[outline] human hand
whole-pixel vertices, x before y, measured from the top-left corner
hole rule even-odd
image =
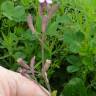
[[[23,76],[18,73],[11,71],[0,66],[0,96],[49,96],[49,92],[43,87],[42,86],[37,84],[33,81],[30,80]]]

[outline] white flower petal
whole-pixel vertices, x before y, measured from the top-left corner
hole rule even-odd
[[[52,0],[47,0],[45,1],[49,4],[52,4]]]
[[[44,3],[46,1],[44,0],[39,0],[40,3]]]

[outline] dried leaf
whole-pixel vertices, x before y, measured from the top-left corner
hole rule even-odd
[[[45,14],[42,18],[42,32],[45,32],[46,30],[46,29],[48,22],[48,18]]]
[[[48,11],[48,18],[52,18],[52,17],[57,10],[59,6],[56,4],[54,4]]]
[[[35,28],[34,27],[32,18],[31,14],[28,14],[27,18],[27,22],[29,27],[33,33],[36,32]]]
[[[19,58],[17,61],[17,63],[21,65],[21,67],[26,68],[24,69],[29,69],[29,67],[24,61],[22,58]]]
[[[32,73],[33,76],[34,74],[34,67],[35,61],[35,57],[36,56],[32,57],[30,64],[31,69]]]
[[[43,68],[45,72],[47,72],[50,66],[51,62],[52,61],[47,59],[45,63]]]

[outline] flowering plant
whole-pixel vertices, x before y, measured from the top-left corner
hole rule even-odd
[[[33,23],[33,19],[30,13],[27,17],[27,20],[28,26],[32,32],[32,34],[34,34],[38,39],[41,46],[41,53],[42,61],[41,59],[42,63],[42,66],[41,73],[40,73],[42,76],[45,82],[47,88],[50,94],[51,94],[51,90],[48,78],[47,77],[47,72],[50,66],[51,62],[51,60],[46,59],[45,56],[45,47],[44,47],[46,36],[46,32],[48,21],[56,11],[58,9],[58,5],[55,5],[57,4],[51,6],[47,6],[47,5],[52,4],[52,0],[39,0],[40,4],[39,10],[40,12],[40,16],[42,17],[42,21],[41,30],[42,31],[39,37],[38,33],[37,35],[37,31]],[[21,65],[21,67],[18,71],[23,75],[30,79],[31,79],[29,73],[31,73],[32,77],[31,75],[32,79],[34,79],[37,84],[38,84],[38,82],[36,78],[35,77],[35,73],[36,73],[34,65],[35,63],[35,55],[31,60],[29,65],[28,67],[28,63],[27,65],[22,58],[20,58],[16,61]],[[44,15],[44,11],[47,11],[46,15],[45,13]]]
[[[48,4],[52,4],[52,0],[39,0],[40,3],[42,3],[46,2]]]

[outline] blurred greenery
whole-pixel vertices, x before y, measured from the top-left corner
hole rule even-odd
[[[48,72],[48,75],[50,82],[52,90],[52,96],[95,96],[96,92],[96,0],[53,0],[53,3],[55,3],[59,4],[59,9],[53,17],[49,22],[47,27],[46,34],[47,36],[45,44],[45,58],[47,59],[51,59],[52,63],[50,68]],[[41,65],[41,48],[38,39],[35,35],[31,33],[31,31],[28,27],[26,22],[26,18],[29,12],[30,12],[33,17],[34,24],[38,34],[41,33],[41,23],[42,18],[39,15],[39,9],[38,11],[39,4],[38,0],[0,0],[0,65],[12,70],[16,71],[18,67],[16,60],[20,57],[24,58],[24,59],[28,64],[30,59],[30,58],[35,55],[36,57],[36,62],[35,67],[38,72],[40,71]],[[41,82],[42,84],[42,80],[38,80]],[[39,76],[36,77],[39,78]]]

